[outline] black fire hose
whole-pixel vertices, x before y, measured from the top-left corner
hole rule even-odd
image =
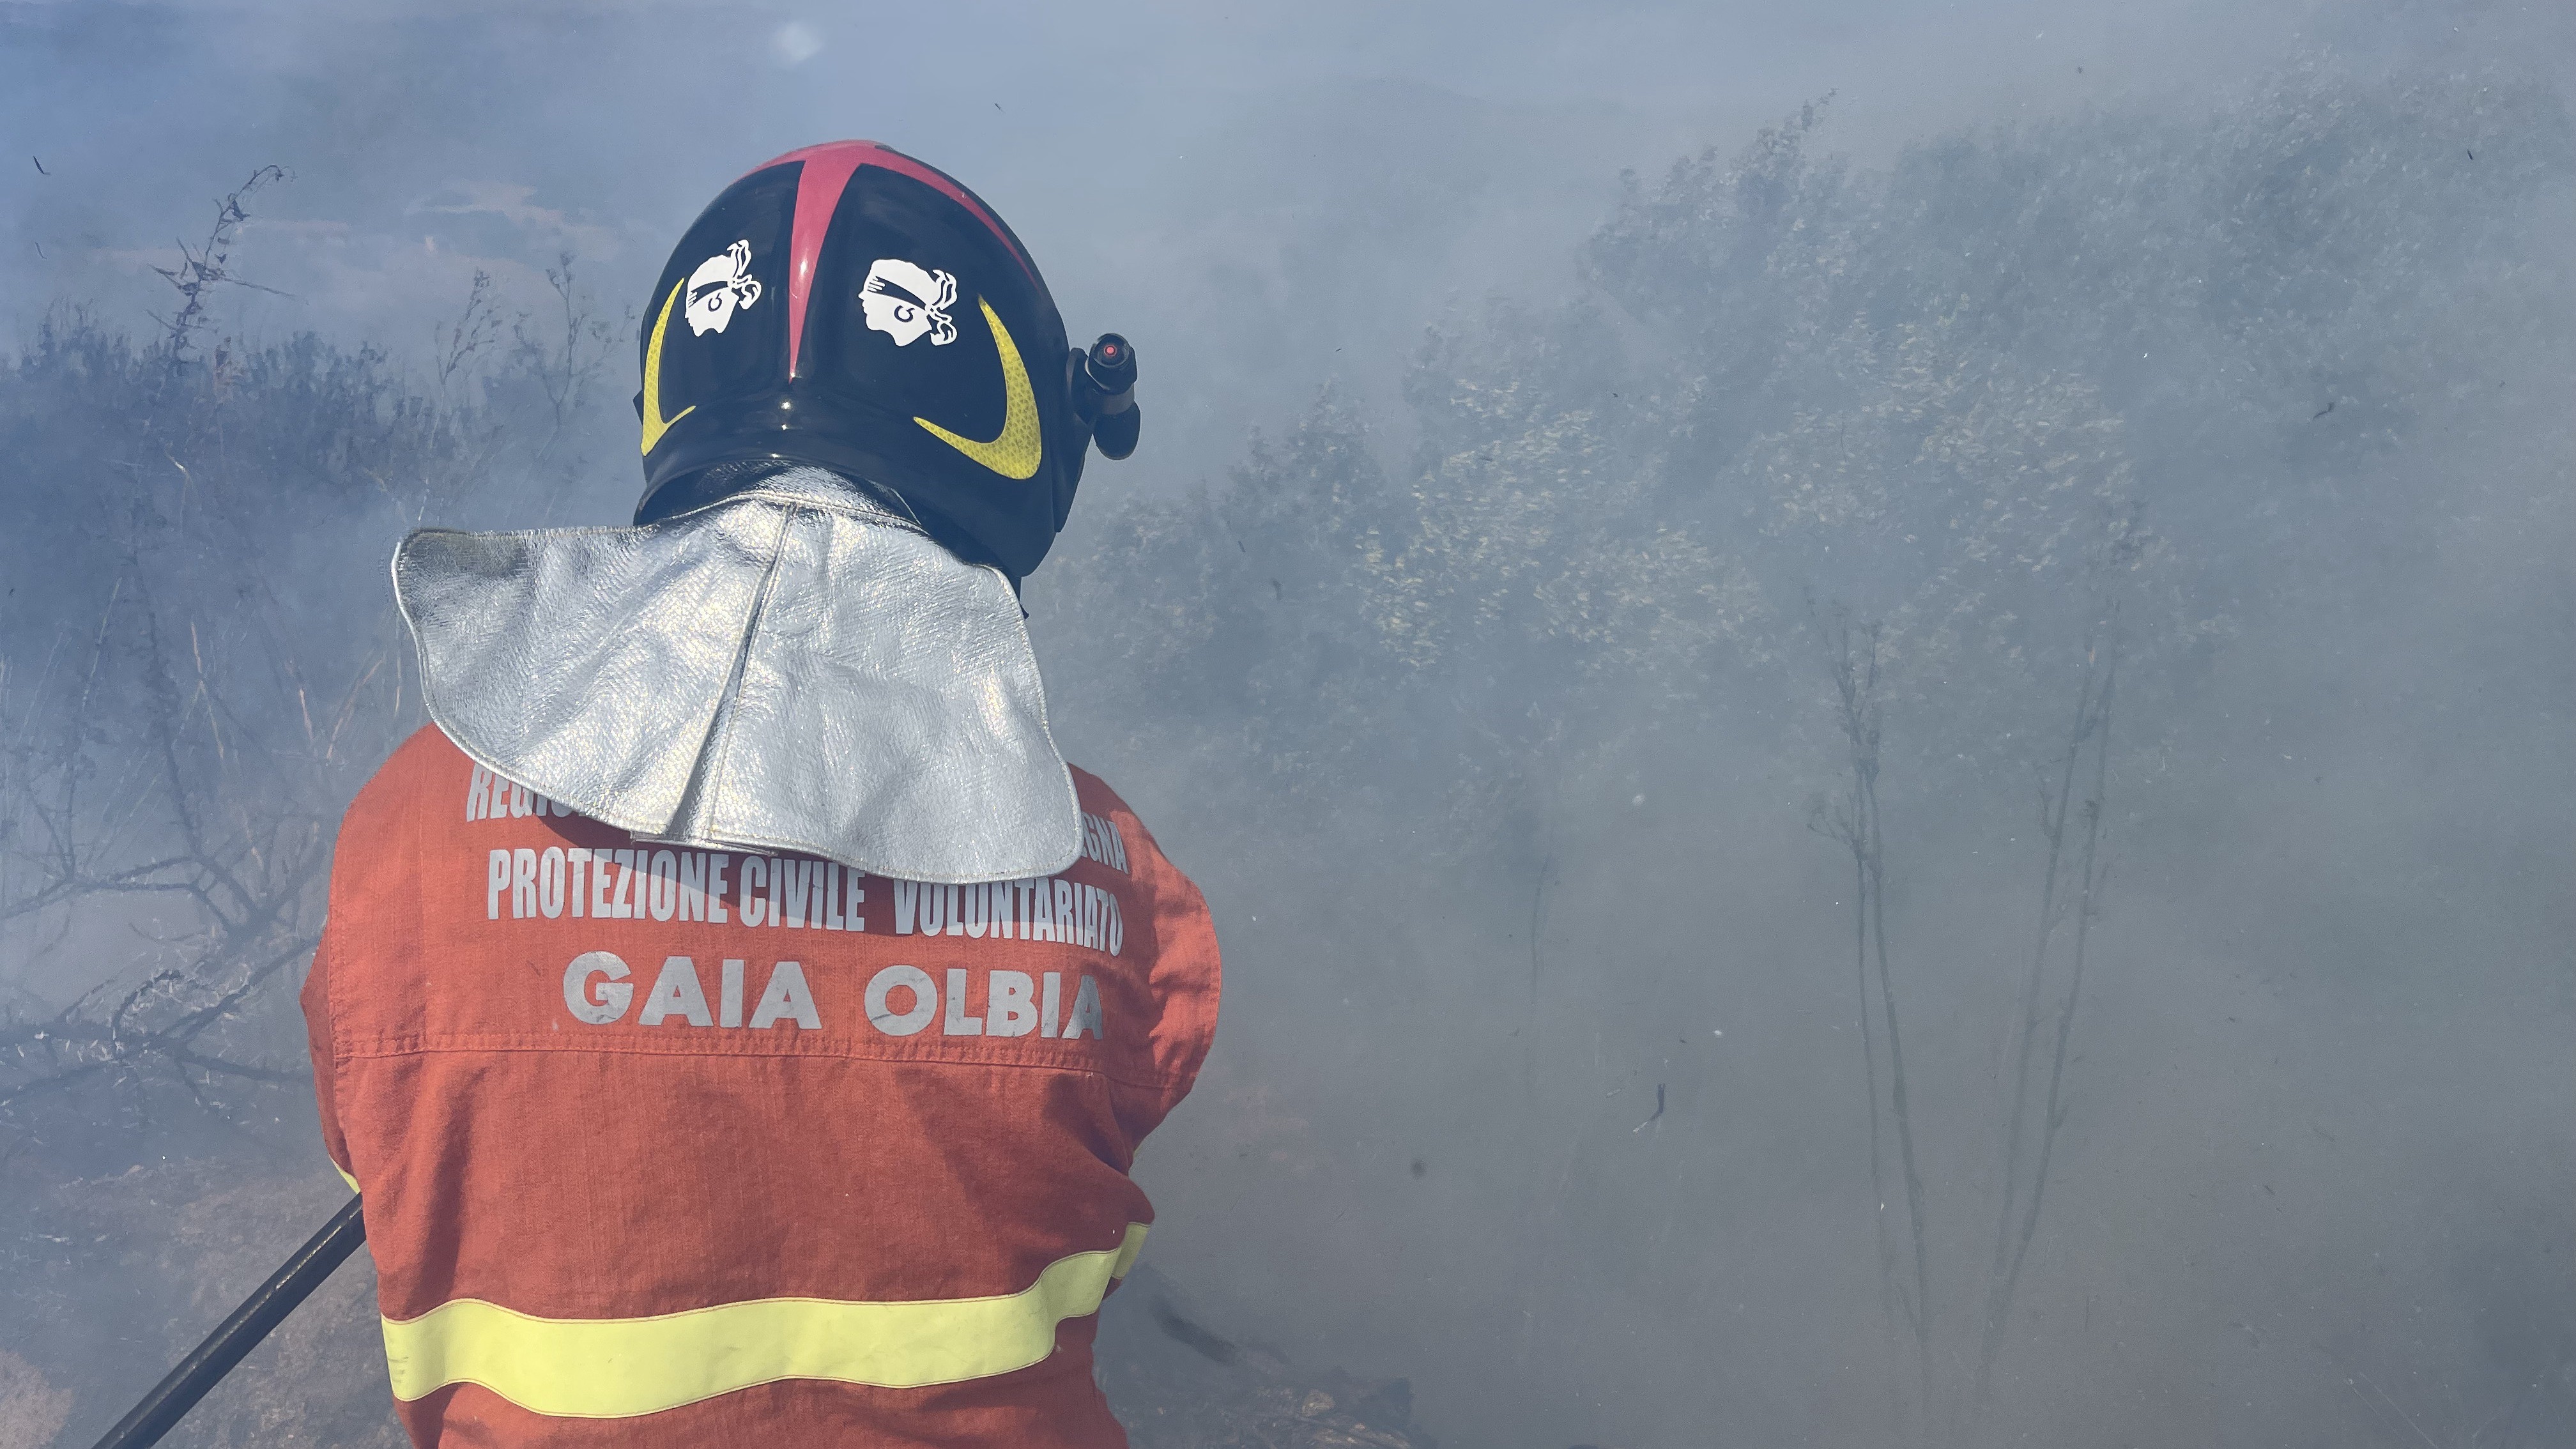
[[[145,1449],[161,1440],[204,1396],[365,1241],[366,1232],[359,1198],[354,1197],[96,1444],[96,1449]]]

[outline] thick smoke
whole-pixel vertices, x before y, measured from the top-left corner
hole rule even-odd
[[[319,99],[222,78],[375,63],[432,24],[287,28],[313,54],[287,64],[221,17],[156,9],[0,15],[16,67],[112,57],[250,117],[178,193],[240,192],[240,221],[150,194],[147,120],[111,116],[0,192],[51,293],[12,302],[19,351],[0,376],[0,932],[1,1445],[86,1442],[329,1209],[292,1010],[340,805],[420,714],[381,559],[406,526],[612,521],[631,505],[628,285],[724,176],[826,124],[910,145],[976,181],[1045,259],[1074,329],[1116,325],[1139,340],[1150,427],[1133,471],[1103,464],[1027,599],[1067,753],[1116,784],[1208,893],[1229,953],[1227,1014],[1206,1078],[1138,1164],[1160,1211],[1146,1276],[1112,1302],[1102,1357],[1141,1444],[1187,1443],[1218,1396],[1340,1367],[1343,1405],[1462,1444],[2563,1443],[2576,1434],[2569,838],[2571,372],[2576,366],[2576,128],[2562,84],[2521,61],[2564,34],[2549,21],[2390,7],[2213,23],[2194,12],[2020,27],[2047,66],[1980,59],[2022,15],[1963,32],[1891,12],[1868,39],[1738,24],[1791,90],[1717,102],[1682,60],[1715,32],[1656,12],[1605,12],[1588,31],[1405,21],[1352,61],[1353,16],[1254,22],[1259,59],[1183,16],[1143,48],[1174,84],[1095,99],[1098,130],[1184,139],[1036,164],[1017,142],[1140,59],[1062,18],[994,63],[989,97],[942,72],[970,30],[677,11],[646,26],[564,17],[590,57],[501,168],[480,126],[410,142],[410,120],[516,86],[561,44],[494,45],[488,75],[400,66],[327,137]],[[191,1422],[195,1442],[394,1442],[357,1267]],[[588,93],[671,67],[878,85],[865,115],[750,90],[646,169],[570,113]]]

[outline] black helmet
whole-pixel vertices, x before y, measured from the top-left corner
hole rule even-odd
[[[639,409],[646,487],[635,516],[640,524],[717,500],[768,471],[763,463],[816,464],[889,489],[944,545],[1020,579],[1036,568],[1066,518],[1096,421],[1133,409],[1125,394],[1104,392],[1098,378],[1133,377],[1123,339],[1105,370],[1071,349],[1048,289],[1016,236],[979,198],[942,172],[874,142],[840,141],[794,151],[757,168],[726,189],[690,227],[661,276],[642,321]],[[1100,427],[1104,448],[1123,457],[1133,419]]]

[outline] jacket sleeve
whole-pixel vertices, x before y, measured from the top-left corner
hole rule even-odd
[[[354,1192],[359,1187],[350,1167],[347,1143],[337,1115],[336,1079],[330,999],[330,966],[332,943],[327,925],[299,997],[305,1017],[315,1083],[316,1099],[325,1150],[336,1169]]]
[[[1158,1009],[1150,1040],[1150,1087],[1131,1086],[1116,1093],[1131,1152],[1191,1091],[1214,1037],[1222,986],[1221,956],[1214,924],[1199,888],[1170,861],[1128,805],[1096,777],[1078,773],[1091,809],[1108,817],[1124,844],[1127,871],[1137,885],[1145,920],[1129,923],[1131,941],[1140,933],[1150,945],[1151,995]]]

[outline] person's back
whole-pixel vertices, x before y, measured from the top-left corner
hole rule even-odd
[[[306,990],[332,1157],[365,1186],[395,1393],[419,1442],[707,1445],[755,1425],[774,1444],[1106,1445],[1121,1442],[1091,1381],[1090,1314],[1141,1243],[1152,1211],[1125,1171],[1136,1145],[1188,1088],[1214,1024],[1218,959],[1200,898],[1106,786],[1079,773],[1085,855],[1056,877],[959,886],[887,881],[815,858],[658,847],[568,813],[474,765],[432,726],[409,742],[364,791],[343,828],[329,931]]]
[[[1015,589],[1060,529],[1090,445],[1122,457],[1137,433],[1124,339],[1073,352],[1034,264],[980,200],[911,157],[855,141],[794,152],[745,175],[699,217],[664,272],[639,345],[645,495],[632,527],[483,535],[421,529],[397,550],[393,573],[431,719],[358,796],[338,838],[328,925],[304,994],[327,1148],[363,1199],[395,1399],[419,1445],[1122,1446],[1090,1369],[1095,1312],[1140,1250],[1152,1209],[1126,1172],[1139,1143],[1188,1091],[1214,1030],[1220,964],[1205,904],[1114,794],[1056,754]]]

